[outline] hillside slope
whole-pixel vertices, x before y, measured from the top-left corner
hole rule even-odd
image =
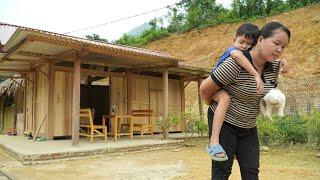
[[[274,16],[252,21],[252,23],[257,24],[260,28],[267,22],[275,20],[279,21],[286,25],[291,30],[292,36],[289,46],[285,51],[281,58],[287,58],[291,67],[291,72],[287,74],[284,78],[296,79],[300,77],[305,77],[314,76],[315,74],[320,75],[320,5],[314,5]],[[144,48],[163,51],[167,51],[177,58],[185,60],[188,64],[192,64],[201,67],[212,68],[215,62],[225,49],[232,45],[233,40],[237,27],[244,22],[237,23],[219,25],[214,27],[201,30],[196,30],[183,34],[175,34],[149,44]]]

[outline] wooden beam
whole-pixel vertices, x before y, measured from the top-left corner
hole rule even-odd
[[[7,54],[2,58],[7,58],[11,56],[12,54],[16,52],[23,47],[27,45],[30,41],[28,38],[26,38],[24,39],[7,51]]]
[[[36,116],[36,112],[37,108],[36,104],[37,88],[37,82],[38,78],[37,77],[37,69],[35,69],[35,72],[33,74],[33,87],[32,92],[33,90],[32,94],[33,92],[32,99],[32,127],[33,135],[35,134],[36,126],[36,120],[35,122]]]
[[[3,62],[22,62],[29,63],[30,67],[35,64],[37,64],[50,63],[52,60],[40,59],[37,57],[35,57],[39,59],[25,59],[9,58],[1,58],[5,61],[0,61]],[[21,55],[24,53],[18,52],[14,54]]]
[[[188,81],[184,86],[185,89],[189,84],[191,81]]]
[[[40,68],[39,67],[39,72],[46,76],[47,77],[49,77],[49,75]]]
[[[199,77],[201,79],[204,79],[208,77],[209,76],[196,75],[194,76],[184,77],[183,80],[186,81],[198,81]]]
[[[186,131],[186,123],[184,118],[185,108],[185,92],[184,81],[182,78],[180,81],[180,85],[181,101],[181,123],[182,121],[181,125],[182,127],[180,128],[184,131]]]
[[[198,96],[199,110],[199,114],[202,119],[203,120],[204,120],[203,111],[203,105],[202,100],[200,94],[200,88],[201,82],[202,82],[200,78],[199,77],[197,82],[198,86],[198,89],[197,87],[198,91]]]
[[[104,66],[114,66],[118,67],[131,68],[131,66],[126,65],[122,65],[118,63],[115,62],[117,62],[117,58],[113,57],[105,57],[107,58],[102,60],[92,59],[87,59],[82,57],[81,59],[81,63],[84,64]],[[50,61],[54,60],[58,62],[65,61],[73,62],[74,60],[74,56],[70,55],[66,56],[54,55],[46,55],[28,52],[19,52],[15,54],[25,56],[41,59],[46,59],[49,61]]]
[[[131,114],[132,108],[132,91],[133,91],[132,87],[133,79],[132,74],[129,70],[126,74],[127,80],[127,114]]]
[[[79,137],[80,109],[80,76],[81,70],[80,63],[80,59],[79,55],[77,55],[74,61],[73,83],[72,105],[72,146],[80,145],[79,144]]]
[[[54,101],[55,97],[55,63],[53,62],[52,61],[49,65],[49,84],[48,103],[48,122],[46,127],[46,131],[47,139],[53,139],[54,128],[55,112],[55,105]]]
[[[84,69],[82,67],[81,72],[82,73],[93,76],[96,75],[96,76],[111,77],[125,77],[125,73],[108,72],[103,71],[99,70],[96,70]],[[67,67],[61,66],[56,66],[56,71],[69,72],[73,72],[73,70],[74,68]]]
[[[27,77],[29,75],[25,74],[23,76],[24,81],[23,96],[23,115],[24,115],[23,119],[24,123],[24,127],[23,131],[24,133],[27,129],[27,113],[26,115],[27,109],[27,86],[28,82]]]
[[[168,97],[169,99],[168,92],[168,69],[164,69],[163,72],[163,78],[162,76],[163,84],[163,115],[164,132],[163,133],[164,139],[167,139],[169,135],[169,130],[167,126],[168,124]]]
[[[7,72],[11,72],[24,73],[33,72],[31,70],[27,70],[13,69],[5,69],[1,68],[0,71]]]

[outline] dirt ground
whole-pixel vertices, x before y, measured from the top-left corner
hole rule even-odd
[[[148,152],[143,152],[127,154],[123,154],[119,156],[104,157],[97,157],[78,160],[54,162],[54,163],[31,166],[22,166],[14,159],[3,151],[0,150],[0,171],[15,179],[108,179],[180,179],[184,180],[195,179],[210,179],[210,174],[211,162],[204,149],[206,142],[198,142],[194,147],[186,147],[179,149],[163,150]],[[261,153],[261,158],[260,179],[285,180],[301,179],[308,180],[320,180],[320,158],[316,158],[316,151],[301,147],[294,146],[292,147],[271,147],[269,152],[265,152]],[[236,180],[240,179],[239,168],[236,161],[235,162],[230,180]],[[5,175],[0,178],[5,179]]]

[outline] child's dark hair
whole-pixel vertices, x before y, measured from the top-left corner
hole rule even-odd
[[[279,29],[281,30],[287,34],[289,40],[290,40],[291,34],[290,30],[282,24],[278,22],[271,22],[267,23],[261,30],[260,33],[263,38],[267,38],[273,36],[274,32],[275,31]]]
[[[252,38],[253,40],[253,44],[251,45],[255,45],[259,36],[260,36],[260,32],[258,26],[255,25],[251,23],[245,23],[241,25],[240,26],[237,30],[236,35],[236,37],[238,37],[243,35],[247,38]]]

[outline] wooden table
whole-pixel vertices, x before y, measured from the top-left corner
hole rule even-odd
[[[132,115],[104,115],[103,118],[110,119],[110,122],[113,122],[113,130],[114,140],[117,141],[118,136],[126,136],[124,135],[130,136],[130,139],[133,140],[133,119]],[[120,120],[122,119],[128,119],[130,125],[129,132],[125,133],[121,132]]]

